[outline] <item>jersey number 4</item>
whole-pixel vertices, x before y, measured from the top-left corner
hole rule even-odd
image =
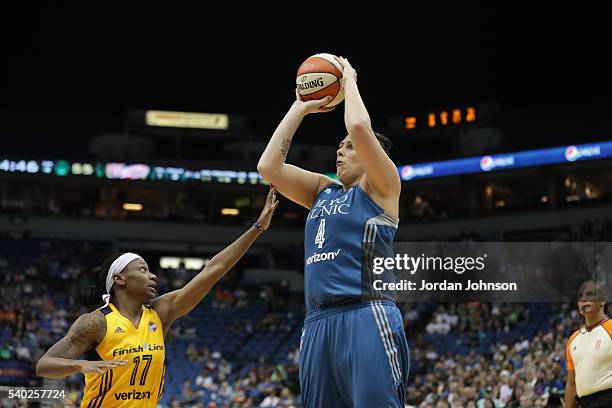
[[[142,360],[146,362],[145,366],[142,372],[139,383],[141,385],[145,385],[146,378],[152,361],[152,355],[142,355]],[[136,356],[133,360],[135,365],[132,373],[130,381],[130,385],[135,385],[138,370],[141,359],[141,356]]]
[[[323,244],[325,240],[325,219],[321,219],[318,228],[314,243],[318,245],[318,248],[322,248]]]

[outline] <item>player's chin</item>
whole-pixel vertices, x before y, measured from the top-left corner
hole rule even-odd
[[[144,296],[149,300],[154,298],[157,297],[157,287],[147,286],[144,292]]]

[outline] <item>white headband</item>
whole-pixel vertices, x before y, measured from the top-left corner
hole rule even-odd
[[[108,272],[106,280],[106,293],[102,297],[104,304],[101,308],[108,306],[110,302],[110,291],[114,283],[113,279],[114,275],[120,273],[129,263],[138,258],[143,258],[135,253],[128,252],[123,254],[116,259],[111,265]]]

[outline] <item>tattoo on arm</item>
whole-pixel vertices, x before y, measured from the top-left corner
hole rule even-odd
[[[100,340],[104,337],[106,328],[106,322],[104,317],[93,314],[87,314],[80,317],[74,322],[67,335],[50,348],[46,356],[72,359],[76,359],[84,353],[93,349]]]
[[[91,342],[83,338],[73,334],[69,334],[51,347],[46,354],[49,357],[54,357],[70,359],[77,359],[84,353],[90,350],[90,344]]]
[[[288,152],[291,142],[291,140],[289,139],[283,139],[283,140],[281,143],[281,153],[284,159],[285,157],[286,159]]]

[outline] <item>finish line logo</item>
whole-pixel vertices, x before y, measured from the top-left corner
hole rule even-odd
[[[432,165],[421,166],[417,166],[405,165],[401,170],[401,176],[402,180],[410,180],[416,177],[423,177],[428,176],[433,174],[434,170]]]
[[[601,155],[601,150],[599,145],[592,146],[580,147],[572,146],[568,146],[565,150],[565,156],[566,160],[572,162],[583,158],[587,158],[596,157]]]
[[[494,158],[490,156],[483,156],[480,161],[480,166],[483,171],[489,171],[496,168],[501,168],[510,167],[514,166],[514,156],[503,156]]]

